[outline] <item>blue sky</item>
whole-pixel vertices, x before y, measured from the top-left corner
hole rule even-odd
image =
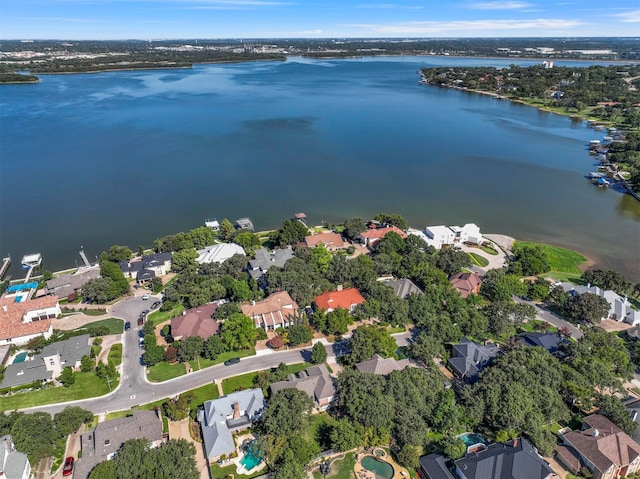
[[[462,0],[116,0],[0,0],[0,39],[134,39],[223,38],[272,38],[295,37],[323,38],[346,37],[453,37],[640,36],[640,0],[522,0],[504,1]]]

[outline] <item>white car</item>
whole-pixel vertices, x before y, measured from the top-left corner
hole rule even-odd
[[[152,296],[148,293],[147,293],[143,295],[142,298],[143,300],[147,300]]]

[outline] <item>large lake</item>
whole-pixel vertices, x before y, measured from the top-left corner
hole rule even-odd
[[[26,253],[42,252],[48,270],[72,267],[82,244],[91,259],[112,244],[151,245],[154,238],[202,225],[205,219],[250,216],[258,229],[275,228],[295,212],[305,211],[311,223],[338,222],[353,216],[369,217],[378,212],[400,212],[414,226],[476,222],[482,230],[572,248],[594,259],[600,266],[618,269],[636,281],[640,278],[640,204],[627,195],[595,187],[583,176],[595,167],[585,148],[589,140],[603,137],[580,122],[483,96],[418,84],[420,66],[507,65],[513,61],[435,57],[392,57],[342,60],[309,60],[292,57],[289,61],[197,66],[192,69],[42,76],[41,84],[0,86],[0,255],[11,254],[16,262]]]

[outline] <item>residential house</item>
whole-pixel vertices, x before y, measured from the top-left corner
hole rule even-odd
[[[247,429],[257,420],[261,417],[265,404],[263,392],[261,388],[255,388],[236,392],[213,400],[206,401],[202,409],[198,410],[197,419],[200,423],[204,444],[205,454],[210,464],[216,461],[223,455],[228,455],[235,451],[235,444],[232,433]]]
[[[80,442],[82,457],[75,462],[74,473],[74,479],[86,479],[97,464],[111,459],[122,446],[126,442],[133,439],[147,439],[153,448],[160,446],[163,440],[163,431],[162,422],[156,411],[134,410],[133,415],[101,422],[95,427],[81,435]]]
[[[484,240],[482,235],[478,226],[472,223],[461,226],[429,226],[425,228],[426,241],[428,245],[440,249],[445,246],[463,243],[468,243],[481,244]]]
[[[77,292],[90,280],[100,277],[100,271],[99,267],[92,267],[87,269],[79,270],[73,274],[62,274],[46,282],[47,289],[46,287],[47,294],[55,295],[59,298],[65,299]]]
[[[249,261],[247,268],[247,270],[253,279],[260,279],[270,268],[274,266],[282,269],[288,260],[294,257],[293,249],[290,246],[286,248],[270,251],[265,248],[258,249],[254,253],[254,259]]]
[[[577,463],[576,458],[579,459],[579,464],[587,467],[591,472],[594,479],[616,479],[626,477],[640,470],[640,445],[603,415],[597,414],[583,418],[583,425],[581,431],[573,431],[561,435],[562,447],[557,452],[556,458],[567,467],[574,470]]]
[[[544,348],[551,353],[555,353],[558,349],[558,347],[563,341],[562,337],[556,333],[530,332],[527,332],[516,335],[516,341],[520,344],[533,347],[536,346]]]
[[[29,462],[27,454],[22,452],[17,451],[10,435],[7,435],[0,437],[0,477],[8,479],[29,479],[31,476],[31,466]]]
[[[619,295],[613,291],[609,290],[604,290],[596,286],[586,285],[577,285],[567,282],[563,282],[555,285],[561,287],[564,291],[574,296],[589,293],[602,297],[609,303],[610,308],[606,316],[601,319],[613,319],[620,322],[625,322],[634,326],[640,324],[640,311],[633,309],[627,298]]]
[[[396,226],[391,226],[387,227],[377,228],[372,228],[364,232],[359,235],[358,239],[361,244],[372,248],[383,238],[390,232],[394,232],[401,236],[403,239],[407,237],[407,234]]]
[[[421,457],[419,461],[419,474],[422,479],[550,479],[556,475],[547,462],[540,456],[535,448],[524,438],[518,438],[506,443],[498,443],[490,444],[486,449],[470,453],[457,460],[452,461],[442,454],[436,453]]]
[[[304,245],[310,248],[314,248],[319,245],[323,245],[328,251],[337,251],[347,247],[347,245],[340,234],[333,232],[324,232],[306,236],[304,240]]]
[[[633,438],[636,443],[640,444],[640,399],[633,396],[628,396],[622,401],[625,408],[630,415],[633,420],[638,426],[635,433],[634,432]]]
[[[155,277],[167,274],[171,269],[171,263],[172,253],[166,252],[164,253],[157,253],[135,258],[132,260],[125,260],[118,263],[126,278],[135,278],[140,283],[149,281]]]
[[[241,309],[242,313],[251,318],[256,326],[267,331],[274,331],[278,328],[283,328],[291,325],[299,311],[298,303],[294,302],[287,291],[281,291],[270,295],[262,301],[241,305]]]
[[[195,261],[199,264],[217,263],[221,264],[235,255],[245,256],[246,255],[243,247],[234,243],[218,243],[218,244],[207,246],[203,249],[197,251],[198,256]]]
[[[0,298],[0,345],[6,344],[25,345],[30,339],[41,336],[48,340],[53,333],[52,320],[62,313],[56,296],[45,296],[36,299],[16,302],[13,298]]]
[[[478,344],[464,337],[459,344],[453,345],[451,357],[448,361],[449,365],[460,378],[471,381],[475,381],[480,371],[485,367],[490,364],[494,357],[498,355],[500,351],[496,344],[490,343],[484,345]]]
[[[329,406],[335,395],[335,388],[333,382],[325,365],[322,364],[310,367],[296,375],[290,374],[287,380],[273,383],[269,386],[272,394],[281,390],[289,388],[294,388],[304,392],[313,399],[316,412],[325,411]]]
[[[466,299],[471,294],[479,294],[482,282],[481,278],[477,272],[461,272],[453,274],[449,279],[449,281],[453,287],[457,290],[462,297]]]
[[[324,309],[327,313],[339,308],[346,309],[352,313],[353,313],[357,305],[364,303],[365,300],[356,288],[343,289],[340,287],[337,291],[327,292],[320,295],[315,298],[314,302],[317,308]]]
[[[90,338],[88,334],[77,336],[45,346],[41,352],[29,360],[7,365],[0,388],[4,388],[33,383],[35,381],[50,381],[59,377],[64,367],[70,367],[75,370],[80,369],[81,358],[85,355],[90,355],[91,349],[89,342]]]
[[[218,307],[218,303],[209,303],[185,311],[179,316],[172,319],[170,324],[171,328],[171,335],[176,341],[188,337],[193,337],[198,336],[205,340],[212,335],[217,334],[219,330],[219,323],[211,317]]]
[[[409,279],[407,277],[402,279],[387,279],[383,280],[385,284],[393,288],[394,293],[398,298],[404,299],[411,294],[422,294],[422,290]]]
[[[368,373],[386,376],[387,375],[394,371],[400,371],[411,365],[410,360],[408,359],[397,360],[394,358],[383,358],[376,353],[373,358],[356,364],[355,366],[358,371]]]

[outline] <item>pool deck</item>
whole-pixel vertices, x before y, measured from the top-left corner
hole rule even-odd
[[[248,440],[254,440],[255,436],[252,434],[244,434],[236,437],[236,447],[237,457],[230,461],[236,466],[236,473],[239,475],[251,475],[257,472],[266,467],[265,461],[263,460],[255,467],[248,471],[240,461],[244,458],[244,452],[240,449],[243,443]]]
[[[408,471],[393,460],[391,456],[382,448],[374,448],[372,451],[368,452],[363,451],[356,454],[356,462],[354,468],[356,479],[376,479],[376,475],[375,473],[364,468],[361,464],[361,459],[366,456],[373,456],[378,459],[389,463],[393,467],[394,473],[393,479],[407,479],[409,475]],[[380,452],[384,453],[381,456]]]

